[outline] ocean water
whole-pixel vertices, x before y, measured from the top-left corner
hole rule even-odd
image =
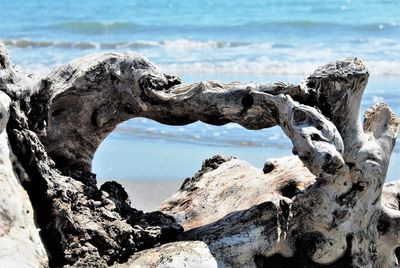
[[[53,68],[74,58],[95,52],[110,51],[135,51],[144,55],[169,73],[179,75],[186,83],[208,79],[271,82],[281,81],[297,83],[322,64],[349,56],[355,56],[365,60],[371,72],[371,78],[362,103],[363,111],[378,100],[385,100],[399,116],[400,112],[400,4],[398,0],[330,1],[297,0],[241,1],[236,0],[202,1],[155,0],[139,1],[100,1],[0,0],[0,37],[9,47],[14,63],[18,64],[24,73],[46,73]],[[100,147],[94,160],[94,170],[100,178],[144,179],[179,179],[189,176],[199,168],[201,160],[218,152],[237,155],[259,166],[269,157],[291,154],[291,144],[279,128],[251,132],[233,124],[218,127],[197,123],[181,127],[164,126],[148,119],[138,118],[127,121],[119,126]],[[388,175],[388,179],[399,179],[400,166],[399,148],[394,153]]]

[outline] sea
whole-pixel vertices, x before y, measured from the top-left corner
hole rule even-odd
[[[396,0],[327,0],[323,1],[305,0],[186,0],[106,1],[78,0],[0,0],[0,38],[7,46],[15,63],[21,72],[40,74],[45,74],[54,68],[73,59],[91,53],[111,51],[119,52],[134,51],[144,55],[168,73],[180,76],[184,83],[213,79],[224,81],[285,82],[298,83],[320,65],[350,56],[361,58],[365,61],[371,73],[369,83],[362,102],[363,111],[378,101],[386,101],[396,114],[400,116],[400,2]],[[236,124],[213,126],[198,122],[185,126],[166,126],[145,118],[134,118],[121,124],[103,141],[94,158],[93,169],[100,180],[105,179],[158,181],[163,180],[181,180],[194,174],[200,167],[203,160],[216,154],[234,155],[261,168],[266,159],[291,155],[292,144],[278,127],[261,130],[247,130]],[[393,153],[387,176],[388,181],[400,179],[400,144]]]

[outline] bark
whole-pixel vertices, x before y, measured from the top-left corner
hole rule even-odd
[[[381,198],[391,153],[395,144],[400,122],[385,103],[378,103],[366,111],[363,125],[359,119],[360,102],[370,74],[363,62],[355,57],[322,66],[298,85],[280,83],[266,84],[208,81],[183,86],[177,77],[164,74],[144,57],[136,54],[105,53],[90,55],[64,65],[36,82],[25,83],[11,67],[7,66],[1,89],[13,99],[8,132],[12,148],[31,180],[24,184],[36,209],[44,243],[52,247],[51,260],[62,260],[58,264],[88,263],[91,258],[99,256],[108,264],[125,261],[135,252],[172,240],[200,240],[206,243],[219,266],[266,266],[279,263],[283,267],[329,265],[333,267],[394,267],[397,262],[395,251],[400,242],[398,238],[399,210],[392,192],[398,193],[398,188],[391,186]],[[161,206],[164,213],[144,214],[130,208],[125,191],[116,183],[108,183],[98,190],[91,169],[92,158],[99,145],[118,124],[133,117],[146,117],[168,125],[183,125],[198,121],[218,125],[235,122],[250,130],[280,126],[293,143],[293,152],[301,162],[294,159],[278,160],[265,164],[264,173],[238,160],[218,157],[206,161],[201,171],[182,185],[183,189]],[[179,249],[180,242],[158,249],[168,255],[174,245]],[[196,242],[186,242],[188,247],[197,248]],[[62,245],[55,244],[54,237],[61,238]],[[183,234],[175,220],[186,229]]]
[[[15,156],[11,150],[6,130],[7,122],[9,118],[9,107],[11,100],[5,93],[0,92],[0,267],[29,267],[32,265],[38,267],[44,265],[48,262],[47,255],[43,244],[39,236],[39,231],[34,220],[33,209],[27,193],[21,185],[20,179],[28,179]]]
[[[15,96],[10,102],[10,116],[7,126],[8,137],[12,148],[22,166],[21,173],[26,173],[29,179],[21,180],[22,184],[28,193],[35,212],[36,220],[40,228],[40,235],[48,253],[49,263],[42,266],[58,267],[69,264],[81,267],[106,266],[118,262],[126,261],[133,253],[174,239],[181,230],[180,225],[176,224],[174,219],[159,212],[144,213],[131,207],[127,194],[120,184],[113,182],[107,182],[97,189],[95,175],[83,170],[75,170],[64,174],[57,169],[54,162],[48,155],[45,148],[33,130],[37,125],[31,124],[34,120],[27,119],[26,114],[32,114],[38,106],[38,89],[22,89],[27,92],[35,92],[28,99],[23,110],[20,104],[22,100]],[[12,250],[11,244],[4,244],[5,250]],[[40,266],[32,264],[32,268]],[[19,266],[16,262],[12,266]],[[37,115],[41,114],[36,110]]]
[[[119,268],[125,268],[129,267],[131,268],[154,267],[182,267],[189,268],[194,267],[203,268],[218,267],[217,260],[213,257],[206,243],[199,241],[184,241],[182,242],[176,242],[170,243],[151,249],[139,252],[133,256],[124,264],[116,264],[112,267]]]

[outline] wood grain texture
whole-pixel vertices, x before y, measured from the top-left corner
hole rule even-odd
[[[63,65],[46,76],[29,82],[9,67],[5,68],[1,89],[11,97],[11,117],[7,127],[12,148],[32,182],[25,184],[43,229],[49,230],[43,243],[51,243],[54,234],[64,239],[63,245],[56,245],[53,260],[61,258],[60,264],[87,264],[95,255],[108,265],[124,261],[128,267],[140,258],[141,265],[147,257],[143,254],[128,258],[136,252],[169,241],[176,241],[176,247],[189,246],[187,253],[201,247],[202,254],[185,254],[189,264],[198,261],[229,267],[242,266],[257,267],[280,263],[281,267],[318,267],[325,264],[334,267],[395,267],[397,261],[395,250],[400,244],[398,228],[399,224],[398,185],[394,184],[384,186],[389,161],[398,134],[399,120],[385,103],[377,103],[365,112],[364,124],[360,120],[360,102],[370,74],[361,59],[349,58],[323,65],[298,85],[279,83],[267,84],[207,81],[184,85],[179,78],[164,73],[144,57],[133,53],[105,53],[90,55]],[[202,170],[183,184],[180,191],[162,204],[161,211],[150,215],[139,213],[128,205],[126,193],[117,183],[107,183],[98,190],[91,166],[94,154],[99,145],[119,123],[134,117],[146,117],[168,125],[183,125],[198,121],[219,126],[233,121],[249,129],[260,129],[279,126],[293,143],[293,152],[297,157],[267,162],[263,172],[240,160],[218,156],[205,161]],[[147,251],[155,258],[174,252],[174,244],[158,248],[159,252]],[[43,204],[52,217],[46,218],[42,208]],[[199,240],[206,244],[209,251],[203,251],[204,244],[193,242]],[[182,234],[179,223],[185,228]],[[82,207],[76,208],[78,200]]]

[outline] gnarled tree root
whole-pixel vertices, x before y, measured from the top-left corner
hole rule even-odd
[[[278,261],[290,265],[296,257],[302,266],[336,265],[360,267],[394,267],[397,262],[394,250],[399,246],[398,225],[399,210],[390,191],[381,198],[390,157],[398,134],[399,120],[384,103],[377,103],[365,113],[364,125],[359,120],[360,101],[370,75],[363,62],[355,57],[331,63],[317,69],[313,74],[298,85],[283,84],[227,83],[209,81],[183,86],[178,78],[163,73],[145,58],[135,54],[106,53],[90,55],[62,66],[45,77],[27,83],[12,69],[7,58],[0,81],[1,89],[11,97],[10,114],[7,130],[12,148],[30,179],[24,182],[36,212],[43,240],[49,251],[52,264],[81,264],[97,256],[106,264],[126,261],[133,253],[172,240],[184,240],[187,247],[204,247],[189,240],[200,240],[206,243],[210,252],[205,251],[198,256],[203,262],[211,253],[218,265],[233,266],[265,266]],[[144,214],[130,207],[125,191],[116,183],[108,183],[97,190],[95,177],[91,172],[91,163],[96,149],[117,124],[132,117],[146,117],[168,125],[185,125],[199,120],[214,125],[235,122],[249,129],[258,129],[280,126],[293,143],[293,151],[301,162],[294,159],[284,160],[297,171],[293,174],[282,162],[268,163],[264,169],[266,174],[238,160],[219,157],[208,161],[197,175],[185,182],[180,192],[163,204],[161,213]],[[162,247],[167,252],[176,252],[170,244]],[[132,259],[144,261],[146,255],[137,256]],[[398,188],[389,187],[392,192]],[[178,248],[183,242],[176,242]]]

